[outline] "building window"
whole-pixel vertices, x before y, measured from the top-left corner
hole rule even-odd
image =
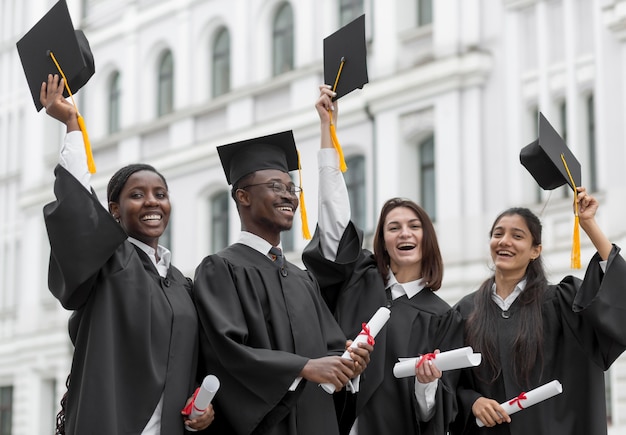
[[[424,26],[432,24],[433,16],[433,0],[417,0],[417,19],[418,27]]]
[[[212,96],[215,97],[222,95],[230,91],[230,37],[227,29],[223,28],[218,33],[214,41],[212,59]]]
[[[0,388],[0,435],[12,435],[12,417],[13,395],[13,386],[4,386]]]
[[[213,195],[210,199],[210,206],[211,226],[210,241],[211,253],[215,253],[228,246],[229,224],[229,204],[230,196],[228,191],[224,191]]]
[[[172,53],[168,49],[162,56],[158,68],[158,91],[157,89],[158,99],[157,106],[158,112],[158,117],[173,112],[174,103],[174,66]]]
[[[567,104],[565,100],[560,102],[559,107],[560,135],[567,146],[568,137],[567,114]],[[567,198],[569,193],[571,189],[567,182],[565,185],[558,188],[560,190],[562,198]]]
[[[360,228],[365,230],[366,220],[366,191],[365,168],[365,160],[364,156],[359,155],[346,158],[346,164],[349,169],[344,174],[346,184],[349,196],[352,221]]]
[[[121,117],[120,113],[121,95],[121,74],[117,71],[112,74],[110,79],[108,93],[109,106],[108,117],[108,132],[111,134],[120,130],[120,121]]]
[[[418,151],[419,153],[420,170],[419,174],[420,180],[420,205],[429,215],[432,221],[436,221],[436,184],[434,136],[431,135],[420,143]]]
[[[339,15],[340,27],[344,26],[363,14],[364,10],[363,0],[340,0],[339,5]]]
[[[294,33],[293,14],[291,6],[286,2],[279,9],[274,19],[273,32],[273,75],[275,76],[294,69]]]
[[[592,192],[597,191],[597,171],[596,140],[594,94],[589,94],[586,99],[587,125],[588,155],[589,181],[587,184],[588,189]]]

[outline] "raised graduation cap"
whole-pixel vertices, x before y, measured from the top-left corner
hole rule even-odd
[[[579,224],[577,193],[576,188],[581,185],[581,165],[561,137],[551,125],[543,114],[539,112],[539,132],[538,139],[523,148],[520,153],[520,160],[522,164],[530,173],[542,189],[551,190],[566,184],[572,188],[574,193],[574,211],[575,217],[571,258],[571,267],[577,269],[581,268]]]
[[[530,173],[542,189],[550,191],[567,183],[573,189],[581,185],[581,165],[562,139],[543,114],[539,112],[539,134],[538,139],[523,148],[520,153],[520,160],[522,164]],[[563,163],[563,158],[567,165]]]
[[[358,88],[361,89],[368,81],[366,57],[365,22],[365,14],[357,18],[323,40],[324,74],[324,82],[332,86],[337,94],[332,100],[340,98]]]
[[[323,40],[324,56],[324,82],[331,87],[336,94],[333,98],[333,102],[358,88],[362,88],[368,81],[366,55],[365,24],[365,14],[357,18]],[[338,154],[340,169],[344,173],[347,169],[342,148],[336,134],[336,130],[331,113],[330,133],[332,143]]]
[[[65,0],[59,0],[17,43],[17,49],[37,112],[41,110],[40,93],[42,83],[47,81],[48,74],[62,74],[54,63],[51,52],[57,61],[67,79],[67,85],[72,93],[75,93],[85,85],[95,72],[94,58],[87,40],[83,32],[74,29],[67,5]],[[70,96],[66,87],[64,94],[66,98]]]
[[[302,187],[299,157],[292,130],[281,132],[223,145],[216,147],[228,184],[231,185],[236,184],[241,178],[256,171],[268,169],[275,169],[285,172],[289,172],[295,170],[299,170],[299,182]],[[299,198],[303,237],[307,240],[311,238],[308,226],[303,190],[301,190]]]

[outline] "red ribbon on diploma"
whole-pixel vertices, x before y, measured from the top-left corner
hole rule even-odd
[[[371,335],[369,326],[365,323],[362,323],[362,329],[359,335],[366,335],[367,337],[367,343],[374,346],[375,342],[374,337]]]
[[[416,365],[416,368],[419,368],[425,361],[429,361],[434,359],[436,358],[436,354],[434,353],[427,353],[420,358]]]
[[[184,415],[191,415],[192,409],[193,408],[197,409],[196,410],[201,412],[204,411],[195,407],[195,400],[199,392],[200,388],[199,386],[194,392],[192,400],[183,408],[182,413]]]
[[[517,397],[513,399],[508,402],[509,405],[517,404],[520,409],[524,409],[521,403],[522,400],[526,400],[527,399],[526,394],[525,392],[521,392]]]

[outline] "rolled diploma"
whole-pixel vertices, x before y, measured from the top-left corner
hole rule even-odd
[[[562,385],[557,379],[552,381],[525,393],[526,398],[518,401],[517,397],[500,404],[505,411],[510,415],[536,404],[561,393],[562,393]],[[479,427],[483,427],[484,425],[480,419],[476,418],[476,422]]]
[[[482,357],[481,353],[473,353],[472,347],[465,347],[436,354],[435,358],[431,360],[436,367],[441,371],[451,370],[480,365]],[[421,357],[403,359],[394,365],[393,373],[396,378],[415,376],[415,366],[422,357]]]
[[[189,415],[189,419],[193,419],[199,416],[207,409],[214,397],[220,385],[219,379],[213,375],[207,375],[203,380],[202,384],[192,404],[191,410],[191,414]],[[186,430],[191,431],[196,431],[198,430],[188,427],[190,426],[185,426]]]
[[[390,318],[391,311],[385,307],[380,307],[365,326],[369,329],[369,335],[375,337]],[[363,329],[361,332],[353,341],[350,348],[358,348],[358,343],[367,342],[368,338]],[[319,385],[330,394],[335,393],[335,386],[331,383],[324,383]],[[347,349],[343,354],[342,358],[351,360],[350,353]]]

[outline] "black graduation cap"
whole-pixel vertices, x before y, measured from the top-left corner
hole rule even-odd
[[[286,172],[299,169],[297,152],[293,132],[291,130],[260,137],[245,140],[217,147],[218,152],[227,181],[231,186],[244,176],[256,171],[266,169],[276,169]]]
[[[547,120],[542,113],[539,113],[539,138],[523,148],[520,153],[520,160],[522,164],[534,178],[543,190],[552,190],[567,183],[574,189],[581,185],[581,165],[560,136]],[[574,181],[573,185],[569,173]]]
[[[59,0],[17,43],[17,48],[35,106],[38,112],[43,107],[40,101],[40,92],[42,83],[47,81],[48,74],[61,74],[50,53],[54,55],[67,80],[67,84],[71,92],[75,93],[84,86],[95,72],[94,59],[88,42],[82,30],[74,30],[68,8],[65,0]],[[64,90],[64,97],[69,97],[67,89]]]
[[[368,81],[366,57],[365,22],[365,14],[357,18],[323,40],[324,58],[324,83],[332,86],[337,94],[332,100],[340,98],[358,88],[362,88]]]
[[[256,171],[267,169],[275,169],[287,172],[295,170],[299,170],[300,185],[302,185],[299,157],[292,130],[282,132],[260,137],[245,140],[216,147],[229,186],[235,184],[243,177]],[[300,211],[302,223],[302,231],[304,239],[312,239],[309,230],[303,190],[299,194]]]

